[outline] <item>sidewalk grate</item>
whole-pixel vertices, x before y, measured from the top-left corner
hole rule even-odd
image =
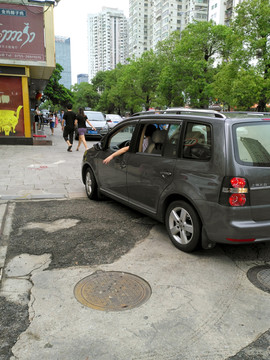
[[[248,270],[247,276],[250,281],[258,288],[266,292],[270,293],[270,266],[268,265],[260,265],[262,266],[257,266],[252,268]]]
[[[139,306],[146,302],[151,297],[151,287],[145,280],[135,275],[129,273],[113,271],[108,272],[98,271],[93,274],[84,278],[77,283],[74,289],[74,294],[77,300],[82,304],[93,309],[107,311],[119,311],[128,310]]]

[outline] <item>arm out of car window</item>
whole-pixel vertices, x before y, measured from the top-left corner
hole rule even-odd
[[[103,160],[103,163],[106,164],[107,164],[115,157],[123,154],[129,150],[129,146],[125,146],[127,147],[124,147],[118,150]]]

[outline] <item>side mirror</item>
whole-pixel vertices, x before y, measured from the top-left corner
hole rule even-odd
[[[101,151],[103,149],[102,144],[103,143],[99,142],[95,144],[94,143],[94,148],[99,151]]]

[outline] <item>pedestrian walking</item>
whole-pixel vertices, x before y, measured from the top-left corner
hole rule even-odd
[[[79,140],[78,145],[76,150],[79,151],[79,148],[82,142],[86,150],[88,149],[87,144],[85,138],[86,130],[87,130],[86,126],[86,122],[90,125],[93,130],[97,130],[96,129],[90,122],[85,114],[83,108],[79,108],[79,113],[78,111],[76,122],[75,120],[75,125],[78,125],[78,132]]]
[[[61,110],[59,117],[59,122],[62,124],[64,114],[64,110]]]
[[[40,129],[41,125],[41,113],[39,109],[39,106],[37,105],[36,104],[34,114],[35,130]]]
[[[51,135],[54,135],[55,119],[55,117],[54,113],[50,113],[49,118],[49,123],[51,131]]]
[[[55,128],[57,128],[58,122],[58,117],[57,112],[54,112],[55,122]]]
[[[73,105],[69,104],[67,106],[67,111],[64,113],[62,123],[63,136],[68,145],[67,151],[72,152],[72,148],[74,135],[74,128],[76,117],[75,111],[74,113],[72,110],[72,106]]]

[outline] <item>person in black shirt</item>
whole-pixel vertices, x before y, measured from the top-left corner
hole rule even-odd
[[[71,148],[72,148],[74,133],[74,129],[76,117],[76,115],[72,110],[72,105],[70,104],[67,105],[67,110],[64,114],[63,118],[62,123],[63,136],[68,145],[68,147],[67,151],[72,152]],[[65,123],[65,127],[64,125]]]
[[[82,108],[79,108],[79,112],[76,117],[75,125],[79,124],[78,125],[78,128],[79,142],[76,150],[79,151],[79,148],[81,144],[82,142],[86,150],[88,149],[87,144],[85,139],[86,129],[86,122],[90,125],[93,130],[96,130],[90,122],[84,112]]]

